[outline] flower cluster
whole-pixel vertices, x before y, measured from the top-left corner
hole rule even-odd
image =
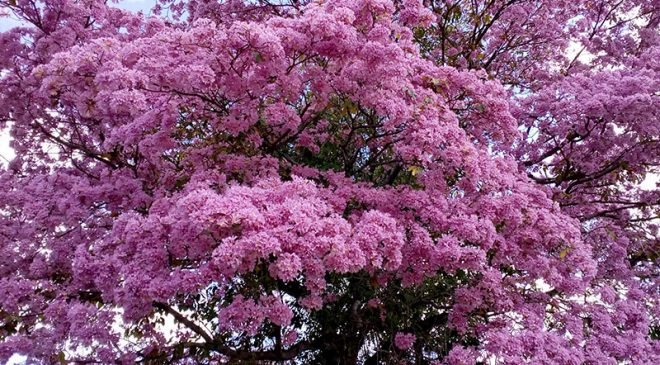
[[[27,24],[0,34],[0,127],[9,129],[17,157],[0,169],[0,363],[19,352],[38,362],[129,363],[142,362],[191,363],[266,361],[325,363],[397,363],[468,364],[491,362],[518,364],[659,363],[657,256],[660,201],[658,190],[640,188],[640,182],[660,165],[658,4],[639,0],[518,1],[412,0],[260,1],[161,0],[150,17],[121,10],[104,1],[15,1],[0,4]],[[571,44],[579,44],[593,60],[565,59]]]

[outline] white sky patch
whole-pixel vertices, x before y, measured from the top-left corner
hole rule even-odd
[[[9,360],[7,364],[5,365],[21,365],[26,363],[24,362],[28,359],[25,356],[14,354]]]
[[[647,173],[644,180],[642,182],[640,186],[641,190],[647,190],[649,191],[658,189],[660,184],[660,174],[658,173]]]
[[[0,10],[0,32],[6,31],[10,29],[22,25],[21,21],[12,14],[10,13],[4,13]]]
[[[570,41],[568,47],[566,51],[566,57],[570,60],[574,60],[577,56],[577,60],[583,63],[588,64],[595,58],[595,56],[583,48],[582,44],[575,41]]]
[[[122,0],[115,4],[111,4],[111,6],[134,12],[142,11],[143,13],[148,14],[150,13],[152,7],[156,4],[157,0]]]
[[[10,146],[11,138],[9,134],[9,127],[6,128],[0,131],[0,167],[6,167],[9,161],[11,161],[15,156],[15,152]]]

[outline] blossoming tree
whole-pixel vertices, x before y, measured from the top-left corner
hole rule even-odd
[[[640,186],[660,165],[660,3],[656,0],[400,0],[267,1],[161,0],[150,16],[123,11],[102,0],[0,0],[1,11],[21,19],[23,25],[0,34],[0,127],[10,131],[16,156],[0,173],[0,363],[18,353],[37,363],[205,364],[234,363],[391,364],[660,364],[658,274],[660,191]]]

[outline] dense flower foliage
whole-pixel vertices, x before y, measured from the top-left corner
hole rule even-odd
[[[660,167],[660,3],[656,0],[477,0],[190,1],[160,0],[151,16],[127,12],[100,0],[0,0],[3,11],[21,19],[24,25],[0,34],[0,128],[9,128],[16,156],[0,173],[0,363],[19,353],[38,363],[266,363],[270,361],[323,364],[577,364],[660,364],[658,270],[660,190],[641,188],[641,182]]]

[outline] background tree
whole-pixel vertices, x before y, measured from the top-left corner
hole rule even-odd
[[[660,2],[651,0],[585,1],[396,1],[380,0],[296,1],[160,1],[151,17],[125,12],[99,0],[0,0],[1,7],[27,24],[0,34],[0,127],[11,129],[16,156],[0,174],[3,191],[0,203],[0,362],[19,352],[40,363],[203,363],[452,364],[503,363],[563,364],[658,363],[658,229],[660,193],[640,186],[660,166],[660,62]]]

